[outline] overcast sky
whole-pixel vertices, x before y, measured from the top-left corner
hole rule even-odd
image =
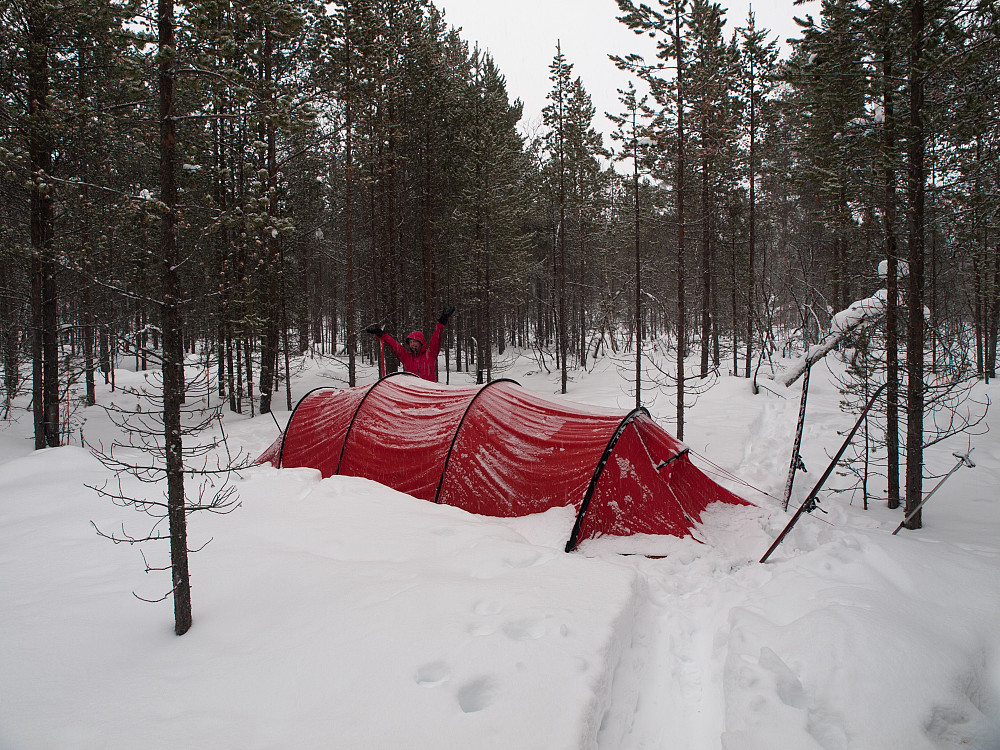
[[[651,40],[637,36],[617,20],[618,10],[615,0],[437,0],[435,4],[444,10],[447,23],[462,28],[463,39],[489,51],[506,79],[511,99],[519,98],[526,104],[522,128],[527,132],[539,125],[550,87],[549,68],[559,39],[565,59],[573,65],[573,75],[581,77],[597,108],[594,126],[605,135],[612,128],[604,113],[620,111],[617,89],[627,87],[629,75],[617,70],[607,55],[637,52],[652,60],[655,50]],[[768,0],[754,5],[757,27],[769,29],[787,53],[785,38],[799,35],[793,16],[818,15],[819,3],[815,0],[793,8],[793,0]],[[747,24],[748,0],[723,0],[721,5],[729,7],[724,35],[729,38],[735,28]]]

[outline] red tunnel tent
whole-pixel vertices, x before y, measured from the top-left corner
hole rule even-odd
[[[483,386],[463,387],[442,385],[399,373],[370,385],[344,389],[320,388],[305,395],[296,407],[282,436],[257,460],[281,467],[313,467],[325,477],[337,474],[364,477],[425,500],[456,506],[477,514],[506,517],[528,515],[571,504],[576,510],[576,522],[565,547],[569,551],[588,538],[642,534],[686,536],[707,506],[714,502],[744,504],[743,500],[710,479],[691,462],[688,449],[657,425],[642,407],[627,413],[539,397],[506,378]]]

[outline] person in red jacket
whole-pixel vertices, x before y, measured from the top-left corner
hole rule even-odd
[[[437,362],[443,331],[455,309],[453,306],[443,310],[428,345],[423,333],[419,330],[411,332],[405,339],[405,346],[398,342],[378,325],[369,326],[366,331],[376,336],[390,347],[397,357],[405,370],[429,381],[437,382]]]

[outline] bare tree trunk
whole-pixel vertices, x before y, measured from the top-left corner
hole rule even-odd
[[[990,291],[990,302],[986,316],[987,321],[986,332],[986,358],[985,363],[986,375],[988,379],[994,379],[996,375],[997,347],[998,335],[1000,331],[1000,243],[999,241],[993,255],[993,266],[992,281],[987,287]],[[984,237],[984,246],[988,248],[987,241],[988,237]],[[984,230],[988,235],[988,227]]]
[[[36,448],[59,446],[58,314],[55,260],[52,254],[54,211],[54,187],[49,181],[52,171],[52,147],[48,118],[50,21],[41,3],[31,3],[28,7],[28,55],[29,156],[33,182],[30,196],[30,214],[33,338],[33,408]]]
[[[111,374],[111,343],[110,341],[111,335],[107,325],[101,325],[99,332],[99,353],[100,367],[105,384],[108,385]]]
[[[636,408],[641,407],[642,339],[641,270],[641,254],[639,193],[638,144],[635,137],[637,132],[637,115],[636,108],[632,108],[633,155],[634,221],[635,255],[634,260],[635,326],[635,399]]]
[[[176,226],[175,137],[173,105],[174,17],[173,0],[158,0],[158,29],[160,61],[159,75],[160,163],[160,192],[164,208],[161,220],[161,252],[163,361],[163,413],[173,594],[176,635],[182,635],[190,629],[192,621],[188,559],[181,422],[181,407],[184,392],[182,323],[180,313],[180,295]]]
[[[899,463],[899,374],[898,335],[898,267],[896,235],[896,177],[894,163],[896,146],[892,67],[892,48],[889,39],[889,23],[884,28],[886,42],[883,52],[883,102],[884,124],[885,166],[884,224],[887,267],[886,335],[887,369],[886,410],[887,478],[888,507],[895,510],[900,504]]]
[[[83,318],[83,343],[86,397],[85,403],[89,406],[95,405],[96,400],[95,364],[94,353],[94,320],[89,281],[86,281],[82,294]]]
[[[217,367],[217,390],[220,400],[224,402],[226,398],[226,380],[225,357],[225,327],[223,323],[217,321],[216,333],[218,350],[217,351],[218,358]]]
[[[84,366],[86,395],[85,400],[86,405],[91,406],[96,404],[95,362],[94,357],[94,325],[93,302],[91,295],[93,282],[95,256],[92,238],[91,221],[88,215],[84,215],[81,229],[81,240],[80,245],[83,251],[83,265],[86,277],[82,279],[81,301]],[[85,45],[80,44],[77,51],[77,94],[82,102],[89,96],[88,86],[89,78],[86,71],[88,63]],[[86,151],[83,155],[82,171],[83,177],[80,193],[85,205],[89,203],[89,188],[91,168],[89,155]],[[83,142],[85,127],[82,121],[78,131]]]
[[[582,367],[586,370],[588,355],[587,350],[586,305],[585,291],[586,279],[585,244],[582,232],[582,215],[581,217],[581,240],[579,249],[580,255],[578,282],[578,311],[579,335],[578,339],[580,348],[580,362]]]
[[[243,370],[239,339],[233,340],[230,325],[227,334],[227,362],[230,391],[230,407],[233,412],[242,414],[243,386]],[[234,381],[234,368],[235,370],[235,385]]]
[[[973,300],[973,313],[975,337],[976,361],[976,370],[978,378],[985,378],[984,356],[985,332],[983,317],[983,296],[981,262],[973,256],[973,277],[974,281]]]
[[[702,159],[702,206],[701,215],[702,225],[701,258],[702,293],[701,306],[701,360],[700,374],[702,378],[707,377],[709,368],[709,352],[711,344],[711,276],[710,249],[712,225],[711,221],[710,196],[710,173],[708,156],[704,155]],[[703,133],[708,125],[703,125]]]
[[[15,314],[15,307],[9,294],[0,294],[0,319],[2,348],[3,370],[4,402],[3,407],[0,411],[0,418],[9,419],[11,404],[19,383],[19,342],[21,334],[19,316]],[[11,289],[11,268],[7,258],[0,256],[0,288]]]
[[[251,332],[248,331],[243,340],[244,348],[244,355],[246,374],[247,398],[250,408],[251,418],[255,415],[253,388],[252,355]]]
[[[35,450],[47,447],[44,402],[43,374],[42,313],[42,267],[39,249],[34,247],[30,262],[31,296],[32,366],[32,404]],[[32,237],[34,245],[35,219],[33,214],[32,219]],[[36,201],[33,196],[32,203]]]
[[[421,231],[420,235],[423,283],[423,318],[429,325],[434,319],[434,306],[437,288],[437,276],[435,269],[432,235],[433,197],[433,189],[434,185],[432,165],[435,161],[431,153],[430,137],[431,129],[425,127],[423,148],[424,156],[424,168],[421,207]],[[445,347],[447,360],[447,347]]]
[[[346,57],[345,74],[345,222],[344,231],[346,263],[345,293],[346,301],[346,344],[348,360],[348,385],[352,387],[356,386],[356,340],[355,321],[356,315],[355,302],[354,255],[352,201],[354,188],[353,139],[353,109],[352,86],[353,81],[352,52],[349,21],[345,31],[345,53]]]
[[[290,376],[289,347],[288,324],[287,307],[285,299],[285,292],[283,289],[282,294],[281,329],[283,341],[283,358],[285,382],[286,404],[287,411],[291,411],[293,407]]]
[[[721,362],[720,325],[719,320],[721,311],[718,295],[718,273],[711,273],[711,309],[714,313],[711,318],[712,354],[713,368],[719,369]],[[716,250],[717,242],[713,231],[710,241],[709,249],[710,265],[712,269],[716,269]]]
[[[283,293],[278,284],[278,277],[281,272],[276,244],[281,240],[268,235],[264,239],[265,266],[264,271],[267,281],[267,297],[263,302],[263,334],[261,338],[261,360],[259,376],[260,414],[270,413],[276,375],[277,354],[279,345],[280,303],[278,297]],[[276,139],[274,117],[274,92],[275,86],[273,66],[274,38],[267,17],[264,21],[263,59],[264,83],[267,97],[265,122],[261,125],[263,139],[266,144],[266,165],[268,177],[269,212],[272,217],[278,214],[277,195]]]
[[[909,90],[910,115],[908,145],[909,246],[908,254],[909,278],[907,341],[907,415],[905,513],[913,515],[907,523],[908,529],[917,529],[922,527],[921,512],[917,509],[922,500],[924,381],[924,216],[925,182],[924,161],[925,135],[923,121],[924,95],[924,0],[913,0],[911,8]]]
[[[492,367],[492,349],[493,321],[491,279],[491,239],[488,213],[487,215],[485,233],[485,258],[484,281],[484,311],[483,340],[481,344],[485,365],[486,381],[491,382],[493,378]],[[487,174],[487,183],[489,178]]]
[[[731,287],[730,294],[732,329],[732,336],[733,376],[739,376],[739,352],[738,331],[737,308],[737,283],[736,260],[736,241],[735,236],[732,238],[731,267]]]
[[[568,372],[567,360],[568,346],[566,284],[566,225],[565,146],[563,133],[565,126],[564,97],[561,92],[559,103],[559,209],[558,232],[558,266],[557,277],[558,299],[558,349],[561,372],[561,394],[567,394]],[[557,49],[561,55],[561,49],[557,44]]]
[[[746,318],[746,345],[744,367],[744,378],[751,378],[751,371],[754,327],[753,323],[755,300],[756,202],[756,163],[756,142],[755,73],[753,56],[750,55],[749,123],[749,152],[748,156],[749,176],[749,216],[748,239],[749,243]]]
[[[675,54],[677,62],[676,87],[677,109],[677,182],[676,186],[677,200],[677,358],[676,427],[677,439],[682,441],[684,433],[684,412],[686,337],[685,292],[685,206],[684,198],[685,156],[684,130],[683,51],[681,40],[681,20],[682,0],[675,0]]]

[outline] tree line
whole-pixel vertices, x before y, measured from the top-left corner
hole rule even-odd
[[[31,390],[36,448],[60,445],[72,423],[71,386],[82,382],[87,405],[96,401],[96,378],[113,379],[116,360],[133,356],[139,368],[156,365],[183,402],[185,353],[209,356],[220,396],[233,412],[267,413],[281,390],[290,409],[293,358],[307,351],[343,359],[353,386],[359,359],[375,357],[374,343],[359,333],[375,322],[393,333],[431,325],[442,305],[459,307],[446,339],[446,371],[472,371],[480,382],[494,378],[507,346],[536,350],[540,365],[559,369],[564,392],[569,373],[606,349],[634,355],[636,404],[649,377],[675,394],[677,435],[683,439],[685,409],[710,373],[722,371],[752,379],[774,353],[817,342],[838,310],[884,286],[885,318],[854,340],[855,390],[865,383],[888,382],[881,429],[890,504],[919,503],[923,447],[942,431],[923,422],[968,377],[995,378],[1000,314],[1000,116],[1000,22],[994,0],[824,0],[782,60],[773,36],[750,16],[729,32],[725,9],[709,0],[618,1],[621,23],[657,41],[656,57],[605,50],[633,79],[611,117],[610,149],[597,131],[604,119],[555,39],[548,102],[536,133],[518,127],[523,111],[491,56],[463,39],[430,0],[248,0],[163,0],[151,5],[128,0],[0,0],[0,340],[5,414],[17,392]],[[639,359],[654,347],[669,354],[673,369],[648,372]]]

